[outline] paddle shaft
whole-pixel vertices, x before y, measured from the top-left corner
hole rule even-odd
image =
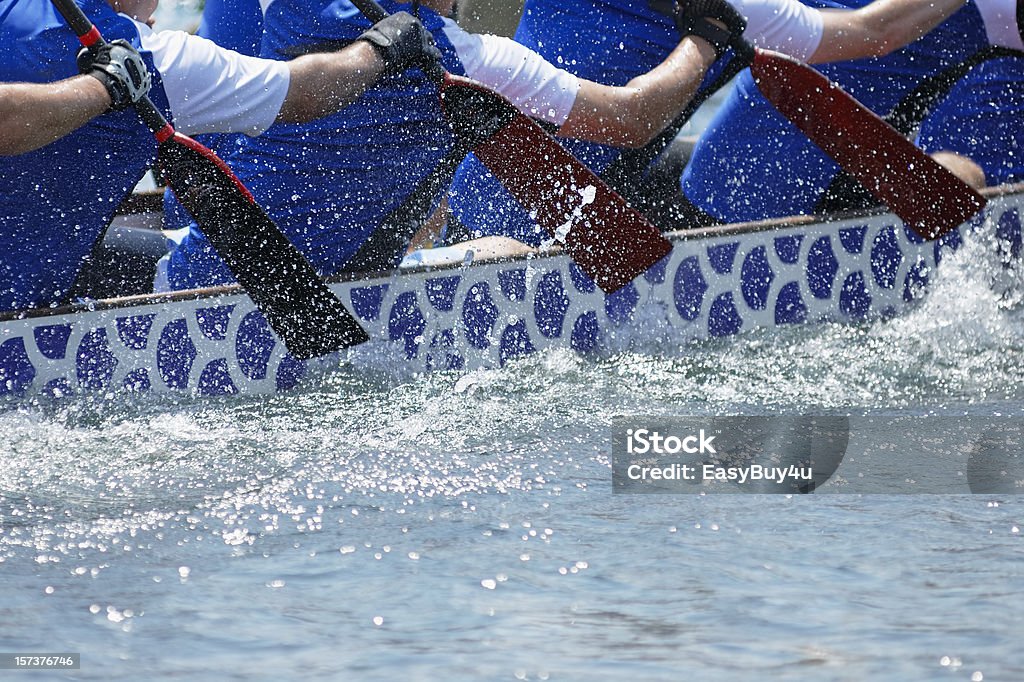
[[[78,37],[81,44],[85,47],[91,49],[103,46],[106,42],[96,27],[78,6],[71,0],[51,0],[69,26]],[[147,94],[134,105],[141,119],[154,135],[158,142],[162,142],[174,135],[174,129],[149,98]]]
[[[675,139],[686,124],[703,104],[750,64],[753,58],[753,52],[740,50],[735,54],[715,80],[696,94],[687,105],[683,112],[672,121],[667,128],[649,143],[640,149],[626,150],[601,173],[601,177],[614,189],[620,193],[629,201],[638,202],[643,200],[641,189],[644,174],[654,161]]]
[[[73,0],[51,0],[68,25],[77,36],[84,47],[93,49],[107,44],[98,29]],[[133,105],[144,124],[149,128],[157,142],[162,145],[175,137],[176,131],[146,94]],[[187,137],[187,145],[209,157],[225,174],[231,178],[236,189],[251,202],[255,201],[248,189],[240,182],[222,161],[211,152]]]
[[[144,97],[134,104],[138,114],[158,142],[158,159],[166,180],[240,284],[294,357],[301,359],[313,358],[368,340],[367,334],[297,249],[256,202],[250,192],[220,158],[196,141],[177,133],[148,97]],[[84,47],[95,49],[106,44],[100,32],[73,0],[51,0]]]
[[[565,251],[587,276],[606,293],[612,293],[625,286],[669,253],[673,247],[651,223],[587,167],[572,155],[534,121],[523,114],[501,95],[472,80],[450,74],[437,62],[422,67],[428,77],[438,82],[442,108],[456,135],[472,141],[474,154]],[[352,0],[353,4],[374,24],[387,17],[387,12],[374,0]]]

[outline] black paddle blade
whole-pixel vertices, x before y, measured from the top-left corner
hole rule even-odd
[[[309,263],[280,230],[226,165],[208,149],[188,137],[176,133],[159,145],[159,163],[166,179],[178,199],[194,218],[209,241],[294,357],[305,360],[367,341],[369,337],[340,301],[320,278]]]

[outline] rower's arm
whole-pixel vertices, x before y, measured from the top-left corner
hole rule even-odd
[[[682,111],[698,89],[707,69],[715,60],[715,50],[701,38],[686,37],[657,68],[633,79],[621,87],[608,86],[581,79],[578,94],[568,117],[560,129],[561,135],[624,147],[642,147],[652,139]]]
[[[384,72],[384,61],[366,41],[358,41],[337,52],[305,55],[286,62],[246,56],[218,46],[209,40],[180,31],[152,31],[138,24],[143,47],[149,51],[159,72],[176,129],[186,135],[206,133],[244,133],[251,136],[259,135],[276,122],[304,122],[334,111],[356,98]]]
[[[809,61],[815,63],[870,57],[884,56],[916,40],[933,29],[965,4],[965,0],[876,0],[871,3],[855,10],[829,9],[820,10],[824,23],[822,40]]]
[[[432,37],[415,17],[405,12],[396,12],[377,22],[352,44],[335,53],[306,55],[289,62],[290,82],[288,92],[277,118],[280,122],[306,122],[335,112],[356,100],[384,74],[401,72],[409,68],[428,64],[441,60],[441,52],[434,46]]]
[[[407,13],[398,12],[377,23],[353,43],[335,52],[304,55],[287,62],[250,57],[220,47],[209,40],[180,31],[153,31],[145,25],[136,22],[142,45],[151,55],[172,112],[174,125],[183,134],[216,133],[243,133],[253,136],[259,135],[276,122],[302,123],[336,112],[359,97],[384,74],[398,71],[441,56],[420,23]]]
[[[39,84],[17,83],[0,83],[0,155],[10,156],[29,152],[44,146],[70,133],[110,108],[111,101],[106,89],[97,79],[85,74],[54,83]]]
[[[385,68],[384,61],[370,44],[364,41],[358,41],[338,52],[305,55],[288,62],[290,77],[288,92],[277,117],[277,122],[299,123],[309,121],[335,112],[354,101],[375,83]]]

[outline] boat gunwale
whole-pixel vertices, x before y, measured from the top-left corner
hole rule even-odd
[[[104,311],[193,300],[214,299],[243,294],[243,288],[237,284],[161,293],[151,293],[92,300],[45,308],[0,312],[0,323],[59,316],[78,313]],[[802,215],[670,231],[663,234],[672,242],[686,242],[743,235],[810,225],[824,225],[862,218],[871,218],[891,213],[882,206],[867,209],[844,211],[823,215]],[[474,260],[468,264],[460,262],[438,265],[419,265],[408,268],[343,273],[324,279],[330,285],[341,284],[425,273],[440,273],[493,264],[536,261],[565,255],[558,246],[544,251],[508,256],[493,255]],[[978,191],[989,200],[1013,194],[1024,193],[1024,182],[984,188]],[[119,211],[135,209],[140,213],[151,212],[153,199],[146,197],[134,197],[125,201]]]

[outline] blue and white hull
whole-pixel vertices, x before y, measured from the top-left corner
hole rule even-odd
[[[1024,186],[993,189],[984,215],[935,242],[923,242],[890,214],[861,215],[827,222],[799,219],[715,228],[669,235],[675,247],[667,258],[616,294],[606,297],[563,254],[503,259],[340,281],[331,285],[371,335],[375,358],[423,371],[496,367],[522,355],[558,346],[584,352],[625,347],[651,329],[679,345],[702,338],[735,336],[751,330],[825,321],[858,321],[901,314],[919,300],[944,257],[960,248],[972,230],[994,231],[1014,257],[1020,252]],[[290,357],[246,295],[234,287],[177,294],[113,299],[62,309],[32,311],[0,318],[0,395],[73,394],[83,392],[180,392],[189,394],[270,393],[295,387],[312,367]],[[343,356],[315,362],[337,365]]]

